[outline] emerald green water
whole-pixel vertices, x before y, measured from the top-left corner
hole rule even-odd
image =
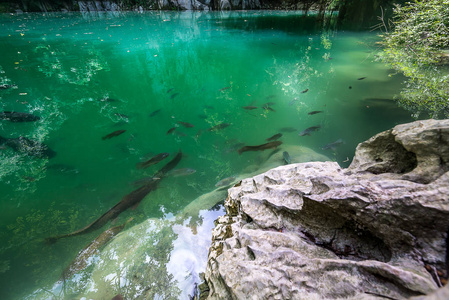
[[[52,159],[31,157],[4,146],[0,148],[0,299],[20,299],[37,289],[57,281],[62,271],[78,252],[102,231],[62,240],[53,245],[44,244],[44,238],[69,232],[86,226],[135,189],[132,182],[155,173],[181,149],[185,156],[177,167],[195,169],[196,173],[186,176],[168,178],[133,211],[129,210],[119,216],[119,225],[133,215],[136,224],[148,218],[160,218],[167,214],[175,215],[197,197],[212,190],[220,179],[242,173],[248,166],[257,162],[258,152],[237,153],[238,144],[259,145],[285,127],[296,128],[297,132],[284,132],[281,141],[286,145],[302,145],[325,155],[347,167],[357,144],[376,133],[412,119],[389,100],[400,91],[402,78],[389,76],[389,69],[374,60],[376,33],[339,31],[322,26],[311,17],[305,18],[300,13],[266,12],[207,13],[201,12],[152,12],[140,14],[131,12],[102,14],[29,14],[0,16],[0,85],[9,84],[10,88],[0,90],[0,111],[30,112],[42,118],[38,122],[15,123],[0,119],[0,136],[6,138],[27,137],[45,143],[58,154]],[[172,153],[168,159],[145,170],[136,170],[135,164],[160,152]],[[298,136],[299,132],[317,124],[322,128],[308,136]],[[340,139],[345,142],[334,150],[322,150],[323,146]],[[211,133],[206,129],[223,122],[230,123],[229,127]],[[114,131],[124,129],[125,133],[107,140],[101,138]],[[192,123],[194,128],[184,128],[178,121]],[[173,126],[178,126],[173,135],[165,134]],[[255,110],[244,110],[242,106],[257,106]],[[267,102],[274,111],[262,108]],[[314,115],[308,115],[312,111],[324,111]]]

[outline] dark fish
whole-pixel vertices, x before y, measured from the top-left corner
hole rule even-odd
[[[180,137],[185,137],[188,136],[184,133],[180,131],[175,131],[175,134]]]
[[[242,109],[249,110],[253,110],[258,108],[255,106],[245,106],[241,108],[244,108]]]
[[[64,238],[89,233],[98,229],[105,225],[109,221],[116,218],[124,211],[131,207],[136,206],[141,202],[146,195],[152,191],[156,190],[159,180],[154,180],[149,183],[133,191],[122,198],[122,200],[115,205],[105,213],[93,222],[81,229],[75,231],[68,234],[51,237],[45,240],[49,243],[53,243],[62,238]]]
[[[222,91],[222,92],[226,90],[230,89],[230,87],[225,87],[218,90],[221,91]]]
[[[197,139],[202,135],[203,131],[202,129],[199,129],[195,135],[195,139]]]
[[[356,80],[363,80],[367,78],[368,77],[361,77]]]
[[[282,132],[294,132],[298,130],[292,127],[282,127],[284,128],[278,129]]]
[[[127,116],[127,115],[119,113],[117,113],[113,114],[121,118],[128,119],[130,118]]]
[[[230,177],[228,177],[223,179],[219,181],[215,184],[215,187],[223,187],[231,185],[236,179],[236,177],[232,176]]]
[[[307,89],[304,90],[300,93],[305,93],[309,91],[308,87]]]
[[[63,164],[51,164],[47,165],[47,170],[50,170],[58,172],[65,174],[78,174],[79,172],[80,171],[76,168],[75,167]]]
[[[0,84],[0,89],[6,89],[18,87],[16,85],[2,84],[1,86]]]
[[[289,102],[289,104],[290,106],[294,104],[294,102],[298,101],[300,99],[297,98],[295,98]]]
[[[125,130],[119,130],[115,131],[103,137],[102,136],[102,140],[110,139],[110,138],[121,135],[122,134],[127,131]]]
[[[309,115],[313,115],[324,112],[322,111],[312,111],[307,114]]]
[[[290,164],[291,162],[291,158],[288,152],[286,151],[283,152],[283,157],[285,164]]]
[[[311,133],[315,131],[317,131],[322,127],[319,125],[315,126],[310,127],[299,133],[299,136],[306,136],[306,135],[310,136],[310,132]]]
[[[122,295],[120,294],[119,294],[115,296],[110,300],[123,300],[124,299]]]
[[[191,168],[181,168],[179,169],[175,169],[167,173],[167,176],[171,176],[175,177],[184,176],[190,175],[196,173],[196,170]]]
[[[0,112],[0,119],[7,120],[11,122],[31,122],[40,120],[41,118],[32,114],[28,113],[19,112],[7,111],[2,111],[4,112]]]
[[[194,125],[186,122],[180,121],[177,122],[177,123],[187,128],[191,128],[195,126]]]
[[[22,176],[22,180],[23,179],[30,182],[34,182],[36,179],[34,177],[28,176]]]
[[[214,109],[214,107],[209,105],[204,105],[203,108],[208,109]]]
[[[40,158],[53,158],[57,153],[51,149],[46,145],[37,141],[29,139],[25,137],[11,138],[4,138],[0,136],[0,144],[8,147],[19,153],[23,153],[30,156],[34,156]]]
[[[142,169],[147,168],[150,166],[158,163],[164,159],[169,156],[169,153],[161,153],[156,155],[150,159],[144,162],[137,163],[136,166],[137,169]]]
[[[175,89],[173,88],[171,88],[167,90],[167,93],[169,93]]]
[[[208,131],[217,131],[225,128],[231,125],[228,123],[221,123],[219,124],[214,126],[208,129]]]
[[[280,141],[275,141],[267,143],[263,144],[254,146],[245,146],[239,149],[238,152],[240,154],[247,151],[262,151],[268,149],[272,149],[272,148],[276,149],[278,146],[282,144],[282,142]]]
[[[92,223],[83,228],[68,234],[52,237],[45,239],[49,243],[53,243],[60,239],[87,233],[97,230],[103,226],[109,221],[118,217],[121,213],[129,208],[138,206],[148,193],[157,189],[159,181],[171,170],[178,164],[182,157],[182,153],[180,149],[175,158],[168,163],[156,173],[152,180],[148,183],[126,195],[115,205]]]
[[[161,109],[160,109],[153,111],[149,116],[149,117],[153,117],[159,113],[160,113]]]
[[[282,133],[278,133],[266,139],[266,141],[273,141],[278,139],[284,135]]]
[[[173,133],[174,130],[176,130],[176,127],[174,127],[170,128],[167,132],[166,135]]]
[[[119,100],[107,97],[105,98],[100,99],[100,101],[105,102],[119,102]]]
[[[179,96],[179,93],[175,93],[171,95],[170,98],[170,99],[174,99],[178,94]]]
[[[199,118],[204,120],[208,118],[207,115],[203,114],[199,114],[198,116]]]
[[[64,280],[71,277],[88,266],[88,260],[94,255],[98,253],[100,249],[104,246],[115,236],[123,230],[127,223],[129,223],[134,218],[130,218],[128,221],[121,225],[110,228],[103,232],[88,245],[78,253],[74,260],[70,264],[63,272],[62,277]]]
[[[182,153],[180,148],[177,154],[173,159],[157,172],[156,173],[153,177],[161,178],[165,176],[168,172],[175,168],[177,164],[178,164],[182,157]]]
[[[144,178],[134,181],[131,184],[136,187],[139,187],[143,185],[146,185],[152,182],[153,181],[158,180],[161,178],[153,177],[144,177]]]
[[[330,149],[332,150],[336,150],[337,147],[344,143],[345,142],[341,139],[338,139],[337,141],[327,144],[320,149],[324,150],[328,150]]]
[[[268,110],[275,112],[275,110],[269,106],[267,105],[266,105],[262,107],[263,109]]]
[[[271,106],[277,104],[274,102],[268,102],[263,105],[265,106]]]

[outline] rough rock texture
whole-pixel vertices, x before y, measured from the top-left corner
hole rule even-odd
[[[205,278],[208,286],[201,297],[211,299],[402,299],[429,294],[436,290],[447,277],[447,251],[449,219],[449,121],[426,120],[397,126],[391,130],[379,134],[358,146],[351,167],[342,170],[336,162],[316,162],[296,164],[279,167],[257,176],[243,180],[230,189],[225,204],[227,214],[218,219],[213,235]],[[428,299],[442,299],[437,294],[445,295],[442,289]]]

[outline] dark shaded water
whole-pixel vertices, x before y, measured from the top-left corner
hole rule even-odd
[[[31,157],[4,145],[0,146],[0,238],[0,299],[19,299],[39,288],[55,282],[76,253],[99,233],[67,239],[54,245],[45,245],[43,238],[66,233],[86,226],[134,189],[132,182],[153,174],[181,148],[185,155],[178,167],[194,169],[194,174],[169,178],[134,211],[125,212],[118,218],[121,224],[133,214],[135,224],[149,218],[160,218],[165,214],[175,214],[200,195],[209,192],[220,179],[240,173],[256,160],[258,153],[250,152],[239,155],[236,150],[244,145],[264,144],[267,138],[281,132],[283,144],[307,146],[347,167],[357,144],[374,134],[412,119],[390,100],[399,92],[401,78],[389,78],[389,69],[374,61],[375,33],[332,30],[299,13],[263,12],[204,13],[198,12],[154,12],[89,15],[75,14],[42,14],[0,15],[0,50],[0,110],[26,112],[40,116],[40,121],[21,123],[0,120],[0,137],[11,138],[22,136],[42,142],[58,153],[52,159]],[[162,152],[171,153],[167,160],[145,170],[136,169],[135,164]],[[312,126],[321,126],[309,136],[299,136],[300,132]],[[106,141],[101,138],[117,130],[127,131]],[[213,132],[207,129],[222,123],[229,123],[228,127]],[[333,149],[324,149],[325,145],[338,140],[344,142]],[[177,127],[171,134],[165,134],[172,127]],[[293,132],[282,131],[287,127],[293,128]],[[186,127],[181,122],[193,124]]]

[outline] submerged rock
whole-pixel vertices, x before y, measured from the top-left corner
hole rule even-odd
[[[449,120],[438,121],[428,120],[401,125],[377,135],[358,146],[351,166],[344,170],[336,162],[311,162],[281,166],[259,175],[242,180],[241,184],[230,189],[225,203],[226,215],[219,218],[214,230],[205,277],[207,285],[201,297],[209,299],[402,299],[430,294],[443,284],[447,275],[447,248],[449,221]]]

